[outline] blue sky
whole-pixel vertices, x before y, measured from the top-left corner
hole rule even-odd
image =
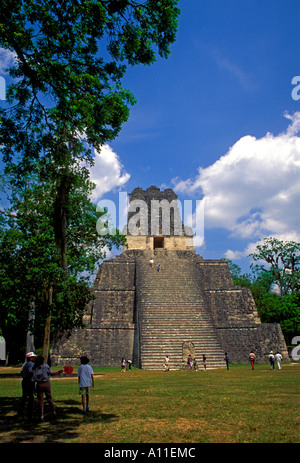
[[[91,175],[96,184],[94,200],[109,199],[118,204],[118,193],[123,190],[129,194],[136,187],[147,188],[153,184],[162,189],[173,188],[180,201],[205,199],[204,244],[195,250],[206,259],[230,258],[248,272],[251,260],[247,257],[260,239],[273,235],[279,239],[300,241],[300,136],[300,89],[297,78],[300,74],[300,1],[289,0],[180,0],[178,5],[181,10],[177,38],[171,49],[171,56],[166,61],[160,58],[151,66],[138,66],[129,68],[123,83],[136,96],[137,104],[131,108],[129,120],[123,127],[117,139],[97,153]],[[2,50],[0,58],[0,76],[5,75],[5,68],[11,63],[12,55]]]
[[[97,190],[98,199],[108,198],[117,201],[117,192],[121,190],[129,193],[137,186],[144,188],[154,185],[163,189],[169,187],[175,190],[180,200],[205,198],[205,243],[195,250],[205,258],[230,258],[247,272],[250,261],[247,256],[259,239],[269,236],[300,241],[300,225],[298,205],[300,200],[300,140],[298,136],[300,125],[300,101],[292,99],[292,79],[300,74],[300,3],[293,0],[209,0],[180,0],[179,5],[181,10],[177,39],[171,47],[171,54],[167,61],[159,58],[151,67],[139,66],[128,70],[124,83],[136,96],[138,102],[131,110],[130,118],[115,141],[104,148],[92,171],[93,179],[101,178]],[[103,182],[103,171],[107,176]]]

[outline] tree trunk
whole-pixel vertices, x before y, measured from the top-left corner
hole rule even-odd
[[[46,319],[44,336],[43,351],[43,355],[45,363],[47,363],[49,351],[50,340],[50,336],[51,316],[51,310],[52,300],[53,286],[51,285],[48,290],[47,298],[48,300],[49,307],[49,311],[48,315]]]
[[[27,330],[26,347],[26,352],[34,352],[35,350],[34,342],[33,327],[35,315],[35,305],[34,298],[30,305],[30,308],[28,314],[28,324],[29,326]]]
[[[67,220],[66,213],[66,209],[68,201],[69,195],[69,189],[66,187],[64,178],[58,188],[55,204],[54,223],[54,227],[56,246],[60,256],[60,263],[62,268],[66,273],[68,264],[67,261],[67,255],[66,234]]]

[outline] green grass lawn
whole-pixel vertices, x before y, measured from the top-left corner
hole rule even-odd
[[[256,365],[254,372],[249,365],[231,365],[230,370],[223,369],[192,372],[184,371],[144,371],[136,369],[122,373],[117,368],[95,368],[95,387],[90,394],[90,413],[83,415],[76,377],[61,378],[56,376],[51,379],[52,395],[57,408],[57,419],[52,421],[48,403],[45,404],[45,422],[39,423],[37,403],[35,398],[35,420],[31,423],[16,417],[21,393],[20,369],[0,368],[0,442],[15,443],[214,443],[299,443],[299,398],[300,364],[283,364],[282,370],[270,371],[269,365]]]

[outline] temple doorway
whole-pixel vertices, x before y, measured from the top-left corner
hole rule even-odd
[[[164,237],[154,237],[153,242],[154,249],[160,249],[164,248]]]

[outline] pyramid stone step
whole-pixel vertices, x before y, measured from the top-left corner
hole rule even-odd
[[[174,367],[179,368],[184,360],[183,345],[189,342],[193,344],[196,357],[200,358],[204,352],[210,358],[214,365],[220,367],[224,367],[223,354],[219,341],[210,313],[206,310],[206,302],[199,287],[199,280],[192,276],[194,268],[189,260],[180,259],[176,253],[168,253],[167,257],[163,254],[158,258],[161,265],[161,271],[157,273],[156,268],[151,268],[146,258],[137,261],[137,280],[136,285],[138,289],[137,299],[140,325],[140,351],[142,368],[157,368],[157,364],[162,361],[162,357],[167,354],[171,356]]]

